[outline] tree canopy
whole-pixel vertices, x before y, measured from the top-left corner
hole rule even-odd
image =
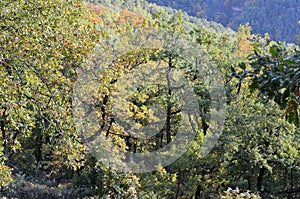
[[[209,1],[203,0],[189,0],[183,1],[177,0],[173,1],[167,0],[150,0],[149,2],[164,6],[169,6],[173,8],[183,10],[193,16],[196,16],[220,23],[227,27],[233,28],[234,30],[238,30],[240,24],[250,23],[251,26],[254,32],[263,35],[267,32],[269,33],[272,39],[295,43],[297,40],[297,34],[299,33],[300,29],[297,23],[300,17],[299,14],[299,1],[287,0],[283,1],[277,0],[271,0],[267,1],[263,0],[237,0],[231,1],[213,0]]]
[[[11,1],[5,0],[0,2],[0,187],[0,196],[6,198],[243,198],[296,198],[300,197],[299,86],[299,48],[295,45],[272,41],[267,33],[264,37],[251,33],[251,24],[239,25],[237,33],[217,23],[190,16],[184,12],[138,0],[100,0],[86,2],[61,0]],[[145,170],[132,163],[140,153],[151,159],[144,162]],[[242,4],[226,2],[238,12]],[[163,152],[156,156],[146,156],[158,150]],[[165,163],[165,159],[160,157],[167,157],[173,161]],[[253,5],[266,2],[254,1]],[[218,1],[210,1],[215,6]],[[152,162],[161,163],[153,166]]]

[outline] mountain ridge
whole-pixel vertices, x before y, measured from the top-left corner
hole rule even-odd
[[[244,1],[238,0],[233,1],[221,0],[208,1],[204,0],[188,0],[184,1],[174,0],[147,0],[150,2],[186,11],[189,15],[203,18],[220,23],[226,27],[230,27],[236,31],[240,25],[249,22],[254,32],[263,35],[266,33],[270,34],[271,39],[295,43],[299,42],[296,35],[300,33],[300,27],[297,22],[300,20],[300,0],[287,0],[283,1],[275,0],[270,1],[258,0],[248,0]]]

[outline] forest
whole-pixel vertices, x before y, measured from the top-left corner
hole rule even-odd
[[[295,35],[300,32],[300,26],[296,24],[300,17],[300,0],[230,0],[187,0],[183,1],[179,0],[150,0],[148,1],[159,5],[168,6],[185,11],[191,15],[203,18],[220,23],[227,27],[230,27],[237,31],[240,24],[250,23],[254,33],[258,33],[264,35],[267,31],[270,35],[271,39],[289,42],[292,43],[299,43]]]
[[[168,199],[234,199],[238,198],[295,199],[300,198],[300,115],[300,50],[296,38],[299,33],[299,6],[296,1],[277,1],[270,7],[267,1],[222,1],[190,1],[100,0],[81,1],[77,0],[29,0],[19,1],[1,0],[0,5],[0,193],[0,198],[53,199],[59,198]],[[262,10],[271,8],[277,11],[267,12]]]

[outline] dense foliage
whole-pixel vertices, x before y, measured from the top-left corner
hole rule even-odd
[[[254,32],[264,35],[266,32],[270,34],[271,38],[274,39],[289,42],[296,42],[296,34],[300,32],[300,28],[298,25],[298,21],[300,18],[300,12],[299,1],[295,0],[287,0],[283,1],[279,0],[236,0],[232,1],[226,0],[187,0],[183,1],[177,0],[169,1],[171,0],[150,0],[148,1],[159,5],[168,6],[186,11],[192,16],[196,16],[221,23],[225,26],[230,27],[237,31],[240,24],[244,24],[249,22],[252,27]]]
[[[299,49],[294,45],[286,45],[273,41],[267,35],[263,38],[252,34],[250,25],[240,26],[237,33],[217,23],[189,16],[185,13],[136,0],[102,0],[86,2],[59,0],[13,1],[5,0],[0,2],[0,157],[0,196],[8,198],[292,198],[300,197],[300,188],[299,96]],[[95,135],[86,131],[83,135],[74,116],[76,82],[89,79],[81,75],[82,70],[98,80],[92,99],[100,129],[96,132],[126,152],[145,153],[161,149],[173,141],[181,128],[189,128],[181,124],[183,111],[180,96],[173,87],[159,85],[177,78],[177,74],[182,74],[195,94],[199,116],[196,121],[195,137],[187,151],[171,165],[157,167],[155,171],[144,173],[121,172],[107,165],[87,148],[86,140],[93,140]],[[214,108],[207,81],[209,74],[203,74],[194,67],[190,58],[200,56],[196,63],[208,70],[218,67],[225,88],[227,109],[223,132],[213,149],[205,157],[201,152],[201,148],[210,135],[209,130],[217,127],[210,118]],[[129,74],[137,78],[147,74],[147,67],[159,71],[164,68],[163,78],[145,82],[125,97],[127,101],[119,106],[114,105],[116,99],[115,94],[132,87],[124,78]],[[149,139],[144,139],[143,127],[157,118],[151,109],[152,105],[159,105],[166,114],[162,121],[162,129]],[[117,116],[131,118],[135,128],[140,130],[139,137],[117,122]],[[161,31],[165,35],[163,44],[147,43],[149,30]],[[113,156],[122,159],[126,159],[122,153],[113,150]],[[138,49],[136,41],[132,41],[133,35],[139,35],[138,42],[144,45]],[[104,60],[109,61],[101,71],[95,70]],[[191,43],[195,48],[186,51]],[[97,150],[107,149],[100,145]],[[86,89],[91,87],[87,82]],[[176,70],[181,73],[171,73]],[[116,117],[115,110],[119,111]]]

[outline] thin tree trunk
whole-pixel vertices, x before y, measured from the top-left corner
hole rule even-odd
[[[247,178],[248,190],[252,190],[251,181],[250,177]]]
[[[263,181],[264,175],[266,170],[265,167],[261,167],[263,168],[260,168],[259,172],[259,176],[257,178],[257,190],[262,193],[263,191]]]
[[[4,152],[5,155],[8,155],[7,145],[6,134],[5,128],[6,118],[6,109],[5,109],[2,115],[2,117],[0,121],[0,128],[2,135],[3,144]]]
[[[168,90],[168,94],[167,98],[168,98],[167,104],[167,108],[166,125],[166,129],[167,143],[170,143],[171,141],[171,111],[172,105],[170,99],[171,101],[172,91],[171,86],[170,73],[173,66],[172,65],[172,59],[170,56],[169,61],[169,69],[167,74]]]
[[[201,199],[201,187],[202,186],[198,185],[195,193],[195,199]]]
[[[290,190],[293,190],[294,188],[294,184],[293,173],[293,169],[291,169],[290,174]],[[293,198],[293,193],[289,193],[288,195],[288,199],[293,199],[294,197]]]
[[[176,199],[180,198],[180,183],[181,173],[179,170],[179,175],[178,176],[179,178],[177,180],[177,184],[176,197],[175,196]]]

